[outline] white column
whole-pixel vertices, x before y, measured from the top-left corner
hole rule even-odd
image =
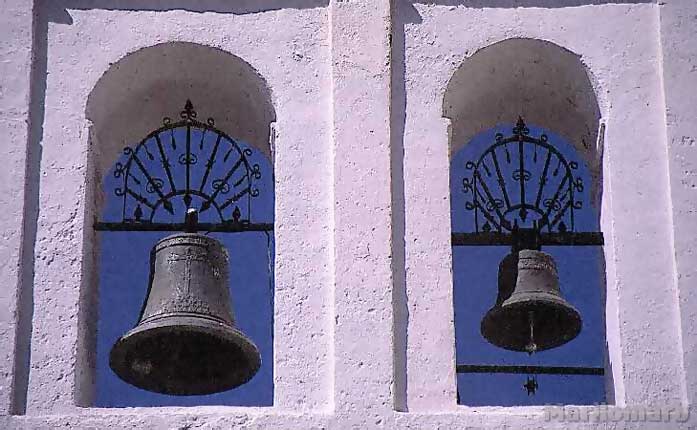
[[[2,236],[0,243],[0,341],[0,415],[23,412],[27,367],[25,362],[31,323],[31,285],[25,285],[31,281],[31,266],[24,263],[31,260],[34,236],[31,232],[31,220],[35,213],[34,194],[25,194],[25,190],[36,190],[36,184],[28,184],[36,175],[26,175],[27,159],[34,160],[38,155],[37,142],[33,141],[30,97],[33,45],[33,1],[21,0],[4,0],[0,17],[0,112],[0,134],[2,138],[2,167],[0,171],[0,208],[0,229]]]
[[[697,288],[697,226],[695,215],[697,210],[697,96],[694,91],[697,86],[697,2],[690,0],[665,0],[660,7],[660,27],[662,50],[663,87],[665,98],[666,120],[672,206],[674,253],[680,311],[681,339],[673,339],[682,342],[686,387],[685,400],[692,406],[697,400]]]
[[[27,414],[67,411],[78,405],[86,405],[90,403],[92,373],[82,360],[94,352],[86,336],[96,317],[93,295],[96,291],[93,273],[95,235],[92,228],[93,211],[85,203],[91,199],[90,182],[87,178],[87,148],[89,129],[86,120],[73,120],[47,97],[39,191],[39,212],[37,224],[34,266],[34,300],[31,348],[31,370],[29,376]]]
[[[407,374],[408,408],[409,412],[430,412],[451,410],[456,407],[455,338],[454,325],[449,174],[450,169],[448,125],[449,121],[441,117],[438,104],[414,97],[408,100],[404,153],[406,217],[405,229],[406,281],[408,304],[408,323]]]
[[[321,69],[321,78],[309,79],[301,84],[283,86],[274,89],[276,95],[287,102],[278,104],[274,143],[275,209],[275,235],[274,362],[274,406],[294,411],[305,410],[325,410],[331,408],[331,368],[333,360],[329,352],[332,347],[333,306],[332,285],[333,237],[331,220],[333,211],[330,142],[331,107],[329,94],[315,89],[322,87],[328,92],[330,77],[328,59]]]
[[[365,0],[343,1],[333,0],[330,5],[331,13],[332,79],[333,91],[334,244],[335,248],[334,279],[334,399],[337,412],[353,411],[361,416],[376,410],[392,409],[393,354],[392,325],[393,320],[391,250],[390,97],[390,57],[389,32],[390,1],[385,0]]]
[[[608,342],[615,389],[615,402],[618,406],[644,404],[677,403],[683,394],[681,353],[679,343],[679,318],[676,298],[675,271],[672,241],[670,189],[664,125],[664,109],[661,84],[658,22],[643,52],[636,53],[633,61],[619,62],[614,66],[618,77],[612,83],[604,144],[603,163],[604,186],[603,190],[604,208],[612,212],[602,214],[601,227],[605,235],[606,274]],[[618,345],[621,349],[621,357],[616,353]]]

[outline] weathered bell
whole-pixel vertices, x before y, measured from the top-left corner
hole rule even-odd
[[[533,250],[521,250],[517,255],[513,253],[506,256],[499,265],[499,292],[496,303],[487,313],[481,323],[481,334],[492,344],[510,350],[532,352],[554,348],[570,341],[579,334],[582,324],[579,312],[561,296],[556,265],[552,256],[541,251]]]
[[[109,363],[114,372],[123,380],[142,389],[171,395],[196,395],[220,392],[242,385],[254,376],[260,365],[260,355],[255,344],[236,327],[231,307],[228,287],[229,283],[228,254],[222,244],[213,238],[193,233],[181,233],[165,238],[157,243],[151,251],[149,288],[138,324],[118,340],[111,349]]]

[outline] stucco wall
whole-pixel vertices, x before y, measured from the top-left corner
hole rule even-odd
[[[450,232],[440,226],[449,225],[449,176],[442,174],[442,166],[447,165],[450,147],[463,144],[457,141],[450,142],[442,110],[443,93],[449,80],[461,62],[492,43],[509,38],[533,38],[552,42],[580,56],[593,78],[605,130],[603,147],[602,228],[606,238],[607,296],[612,305],[607,308],[608,341],[617,405],[648,402],[669,398],[676,401],[683,396],[680,346],[670,334],[678,331],[678,309],[675,302],[666,155],[662,125],[663,110],[658,35],[658,8],[653,4],[608,4],[567,8],[486,9],[475,11],[461,6],[416,4],[403,11],[405,33],[406,91],[405,159],[407,295],[410,299],[408,380],[410,408],[441,409],[445,403],[454,404],[452,297]],[[417,353],[426,349],[445,352],[431,357]],[[505,92],[498,95],[516,102],[518,95]],[[443,379],[432,380],[433,368]],[[486,32],[472,32],[471,28],[487,28]],[[508,67],[505,56],[497,66]],[[434,337],[432,327],[440,328]]]
[[[28,344],[18,344],[15,340],[18,335],[26,337],[31,304],[31,275],[26,266],[31,265],[32,244],[35,216],[29,215],[37,209],[32,194],[37,189],[32,183],[37,177],[35,173],[26,174],[27,161],[35,159],[37,133],[33,133],[30,120],[30,102],[30,85],[32,61],[33,7],[32,2],[8,1],[3,3],[3,36],[0,43],[0,128],[7,142],[3,144],[5,165],[0,174],[3,187],[2,202],[5,209],[2,215],[2,240],[0,244],[0,276],[6,286],[0,290],[0,383],[0,415],[18,410],[14,399],[25,397],[19,392],[15,392],[13,380],[25,380],[28,368],[25,364]]]
[[[674,253],[676,261],[676,279],[679,295],[679,304],[681,311],[681,324],[680,337],[683,347],[687,399],[690,404],[694,404],[697,393],[697,296],[692,282],[697,264],[694,252],[696,241],[693,218],[697,204],[697,195],[695,195],[694,167],[697,160],[694,148],[697,137],[697,128],[694,119],[697,114],[697,107],[690,95],[697,87],[697,45],[691,42],[697,35],[695,4],[689,1],[674,1],[663,6],[661,12],[661,37],[665,94],[666,136],[670,166],[670,183],[672,202]]]
[[[576,55],[588,71],[600,112],[598,150],[602,157],[598,185],[606,245],[608,372],[615,409],[638,404],[694,404],[697,365],[696,302],[690,286],[693,257],[691,158],[695,102],[686,91],[696,87],[693,68],[697,4],[690,0],[648,1],[519,0],[410,2],[405,0],[268,0],[235,2],[213,1],[35,1],[5,0],[2,19],[0,125],[5,128],[8,168],[2,171],[3,218],[2,281],[0,324],[0,428],[9,428],[395,428],[679,428],[677,423],[569,423],[545,421],[543,407],[473,408],[456,405],[448,169],[452,143],[442,105],[448,82],[461,64],[487,46],[512,37],[548,41]],[[91,409],[95,288],[93,255],[99,250],[90,226],[98,210],[98,166],[109,156],[98,151],[86,104],[94,87],[111,65],[142,48],[175,40],[219,48],[246,61],[267,81],[276,117],[273,148],[276,206],[274,407],[266,408],[214,407]],[[179,104],[161,116],[177,114]]]
[[[68,410],[75,404],[89,404],[89,362],[74,353],[82,349],[78,321],[85,321],[85,331],[89,331],[90,318],[81,305],[95,288],[84,277],[93,239],[81,235],[83,226],[88,229],[99,211],[85,195],[97,186],[88,168],[108,164],[103,158],[116,152],[98,153],[101,145],[88,158],[91,133],[85,105],[99,78],[117,61],[141,48],[167,41],[186,41],[220,48],[245,60],[265,78],[272,92],[277,116],[275,144],[277,266],[276,270],[276,305],[275,386],[276,404],[318,408],[328,403],[328,323],[329,290],[315,287],[329,284],[330,231],[329,188],[319,186],[330,181],[328,80],[327,9],[306,1],[301,7],[255,13],[198,13],[180,10],[134,12],[129,10],[58,7],[45,11],[47,30],[43,151],[41,163],[40,205],[36,248],[32,352],[32,370],[29,380],[27,410],[35,413]],[[181,106],[173,105],[161,116],[176,116]],[[129,91],[128,83],[123,81],[123,91]],[[303,169],[292,168],[302,163]]]

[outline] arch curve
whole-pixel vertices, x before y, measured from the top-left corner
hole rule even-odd
[[[597,98],[587,69],[577,54],[551,42],[534,39],[515,38],[501,41],[483,48],[464,61],[452,76],[447,86],[443,101],[443,116],[451,120],[451,136],[450,151],[453,155],[479,133],[495,126],[513,124],[520,115],[529,124],[539,126],[553,131],[574,145],[578,154],[586,161],[595,183],[600,174],[602,148],[597,148],[599,121],[601,117]]]
[[[215,118],[216,126],[235,138],[251,144],[271,159],[270,124],[276,120],[271,91],[263,77],[246,61],[221,49],[189,42],[167,42],[137,50],[111,65],[99,80],[91,92],[87,102],[86,116],[92,123],[92,138],[97,147],[96,168],[99,175],[106,174],[125,146],[133,146],[153,130],[161,126],[164,117],[178,118],[182,107],[188,98],[192,101],[203,121],[209,117]]]

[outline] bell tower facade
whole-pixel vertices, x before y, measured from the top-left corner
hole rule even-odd
[[[697,4],[692,0],[538,0],[446,1],[370,0],[151,1],[5,0],[0,21],[0,110],[5,168],[0,170],[2,214],[0,321],[0,428],[270,428],[285,429],[566,428],[690,428],[697,425],[697,297],[692,285],[697,271],[696,185],[697,143]],[[454,243],[476,240],[451,229],[450,161],[481,132],[517,121],[562,135],[587,169],[587,203],[599,212],[597,236],[575,236],[602,250],[605,405],[469,406],[458,402],[453,269]],[[134,168],[135,181],[121,187],[122,221],[150,231],[165,204],[174,212],[192,207],[220,219],[199,222],[217,229],[268,231],[274,240],[268,266],[272,281],[272,352],[260,364],[268,367],[273,389],[270,406],[211,406],[96,407],[99,305],[104,290],[99,275],[110,198],[104,185],[127,148],[141,143],[143,157],[153,156],[162,172],[157,178]],[[170,125],[195,118],[208,133],[190,145],[230,150],[229,163],[257,154],[270,167],[237,169],[229,176],[204,173],[226,153],[198,158],[203,176],[184,187],[167,175],[167,166],[189,172],[192,150],[165,148]],[[244,201],[252,197],[257,173],[269,180],[271,219],[256,220]],[[489,227],[473,233],[509,234],[496,228],[498,197],[478,187]],[[162,270],[175,266],[185,281],[200,266],[193,255],[161,256]],[[563,344],[579,333],[572,303],[558,302],[571,319]],[[571,241],[571,223],[543,216]],[[498,329],[490,337],[508,345],[520,340]],[[527,175],[522,167],[513,181],[522,185]],[[147,280],[122,287],[146,290]],[[525,389],[538,389],[538,380],[529,379]],[[497,288],[485,287],[493,304]],[[565,204],[560,195],[549,206]]]

